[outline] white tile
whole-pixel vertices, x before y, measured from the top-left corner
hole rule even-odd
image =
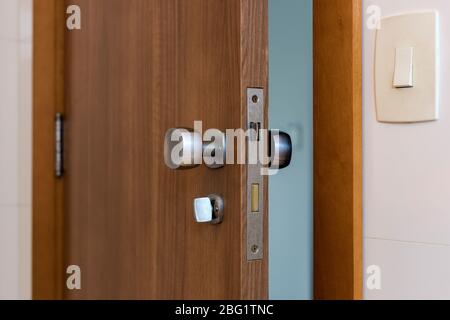
[[[380,240],[365,239],[365,258],[364,256],[365,271],[369,265],[375,265],[381,267],[381,290],[368,290],[366,284],[367,274],[364,281],[365,293],[365,298],[371,300],[385,299],[390,300],[442,299],[450,299],[450,246],[438,246]]]
[[[450,139],[448,139],[450,127],[450,91],[445,89],[446,84],[450,82],[450,73],[441,71],[441,81],[442,87],[440,120],[433,122],[418,124],[383,124],[377,122],[374,99],[373,68],[374,38],[375,32],[364,28],[364,35],[364,143],[364,174],[364,215],[365,235],[369,237],[426,243],[450,244],[450,195]],[[366,6],[373,4],[380,6],[385,16],[402,12],[436,8],[441,14],[441,30],[450,30],[450,11],[449,2],[444,0],[435,1],[409,0],[372,0],[364,2]],[[450,42],[441,40],[441,70],[450,70],[450,60],[446,58],[450,53]]]
[[[18,39],[19,35],[19,1],[15,0],[0,0],[0,39]]]
[[[19,170],[18,191],[19,203],[22,205],[31,205],[32,198],[31,194],[32,184],[32,56],[32,43],[20,42],[19,67],[19,122],[18,139],[19,143],[18,158]]]
[[[21,41],[27,40],[31,41],[32,37],[32,28],[33,16],[32,14],[33,0],[19,0],[19,37]]]
[[[17,204],[18,200],[18,115],[19,111],[18,104],[18,42],[0,40],[0,205],[5,204]]]
[[[9,206],[5,207],[0,205],[0,300],[7,299],[19,299],[19,261],[18,226],[19,220],[18,207]]]
[[[19,229],[18,236],[19,237],[18,244],[19,251],[18,255],[19,267],[18,273],[19,279],[18,289],[20,299],[28,300],[32,298],[32,211],[31,206],[19,206],[19,218],[18,225]]]

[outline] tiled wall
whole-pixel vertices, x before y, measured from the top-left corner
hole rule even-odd
[[[31,297],[31,176],[32,158],[31,154],[32,108],[31,96],[32,68],[32,0],[0,0],[0,299],[27,299]]]
[[[375,32],[364,27],[364,198],[365,266],[376,265],[381,268],[381,290],[365,290],[367,299],[450,299],[450,91],[446,88],[450,82],[450,75],[445,71],[450,70],[450,43],[447,39],[450,35],[450,0],[364,0],[364,9],[373,4],[379,6],[383,16],[422,10],[438,10],[440,14],[441,58],[441,109],[439,121],[419,124],[381,124],[376,121],[373,86],[373,68]]]

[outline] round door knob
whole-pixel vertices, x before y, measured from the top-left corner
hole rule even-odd
[[[221,168],[225,165],[226,155],[226,143],[225,134],[219,130],[210,130],[210,133],[214,133],[213,137],[207,137],[212,139],[204,142],[202,139],[202,134],[191,129],[179,128],[172,128],[166,132],[164,144],[164,159],[166,164],[169,168],[174,170],[179,169],[186,169],[195,167],[203,163],[208,167],[212,169],[217,169]]]
[[[281,131],[275,130],[270,130],[270,158],[271,160],[270,167],[276,169],[283,169],[289,166],[292,158],[292,141],[290,136],[286,133]]]
[[[213,194],[207,197],[201,198],[196,198],[194,201],[194,217],[197,223],[220,224],[223,220],[224,203],[223,198],[217,195]]]
[[[203,146],[201,134],[190,129],[178,128],[173,128],[166,132],[164,144],[164,158],[166,165],[172,170],[192,168],[197,166],[202,163],[202,150]]]

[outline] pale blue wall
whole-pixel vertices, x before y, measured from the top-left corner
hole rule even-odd
[[[312,203],[313,195],[312,190],[313,184],[312,171],[313,167],[312,112],[312,0],[269,0],[269,31],[270,77],[270,127],[288,132],[292,135],[294,146],[293,162],[291,166],[270,179],[269,191],[270,207],[270,237],[269,290],[271,299],[312,299],[313,232]]]

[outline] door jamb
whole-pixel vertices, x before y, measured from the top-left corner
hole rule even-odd
[[[32,206],[33,212],[32,279],[32,299],[62,299],[64,286],[63,245],[63,180],[56,180],[54,170],[54,156],[55,152],[54,141],[54,119],[57,112],[64,113],[64,74],[63,70],[64,62],[64,28],[58,27],[64,25],[64,1],[58,0],[40,0],[33,2],[33,161],[33,194]]]
[[[362,0],[314,0],[314,6],[314,295],[315,299],[343,299],[347,300],[362,299],[363,278],[362,253]]]

